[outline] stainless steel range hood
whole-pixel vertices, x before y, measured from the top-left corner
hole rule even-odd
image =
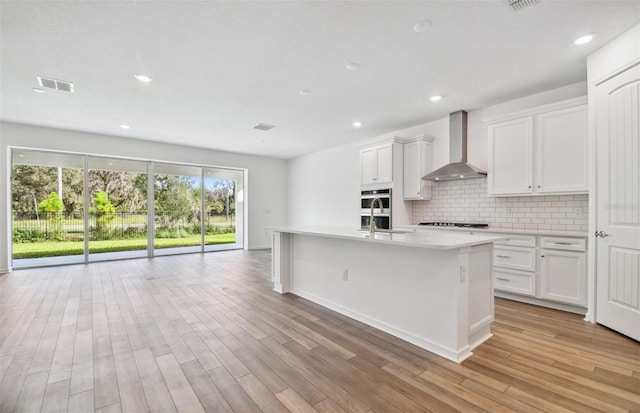
[[[463,111],[458,111],[450,114],[450,130],[449,151],[450,163],[422,177],[422,180],[439,181],[469,179],[484,178],[488,173],[472,165],[467,163],[467,112]]]

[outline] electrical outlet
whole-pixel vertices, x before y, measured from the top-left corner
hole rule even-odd
[[[574,218],[581,218],[582,216],[582,208],[578,207],[577,207],[573,209],[573,214]]]
[[[344,281],[348,281],[348,269],[346,269],[343,271],[342,278]]]

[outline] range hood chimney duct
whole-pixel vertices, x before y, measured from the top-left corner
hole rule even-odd
[[[449,164],[448,164],[422,177],[422,180],[439,181],[470,179],[484,178],[488,173],[472,165],[467,163],[467,112],[461,110],[450,114]]]

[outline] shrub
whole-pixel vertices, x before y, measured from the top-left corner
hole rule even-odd
[[[143,226],[128,226],[122,233],[122,237],[126,239],[130,239],[139,238],[143,236],[146,236],[147,232],[147,226],[145,225]]]
[[[40,242],[45,241],[46,237],[45,231],[37,229],[14,229],[12,234],[13,242],[16,243],[25,243]]]
[[[169,230],[170,229],[162,228],[158,228],[155,233],[155,237],[158,238],[172,238],[171,233]]]
[[[236,229],[235,225],[224,226],[212,225],[208,225],[205,229],[205,233],[208,235],[235,233]]]

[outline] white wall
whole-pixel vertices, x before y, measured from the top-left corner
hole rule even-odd
[[[353,226],[358,224],[359,208],[359,148],[370,143],[394,137],[411,138],[424,134],[436,137],[433,143],[433,169],[441,167],[449,162],[449,117],[378,136],[353,144],[345,145],[295,158],[288,161],[288,223],[295,225],[329,224]],[[574,84],[492,106],[475,110],[468,110],[468,162],[480,168],[487,170],[487,156],[488,128],[484,121],[491,118],[550,103],[586,95],[587,91],[586,81]]]
[[[350,226],[358,226],[360,189],[359,162],[359,145],[350,144],[337,147],[292,159],[288,162],[288,188],[295,188],[294,192],[288,191],[288,224],[294,225],[315,224]]]
[[[264,230],[264,226],[284,225],[286,221],[286,196],[287,166],[284,160],[161,143],[64,130],[9,123],[0,123],[0,217],[0,243],[0,272],[9,270],[10,262],[9,244],[10,240],[10,197],[7,177],[10,172],[10,154],[9,147],[19,147],[65,151],[110,156],[217,166],[223,167],[244,168],[248,169],[248,188],[247,192],[248,212],[246,223],[249,229],[248,236],[248,249],[271,248],[270,235]]]

